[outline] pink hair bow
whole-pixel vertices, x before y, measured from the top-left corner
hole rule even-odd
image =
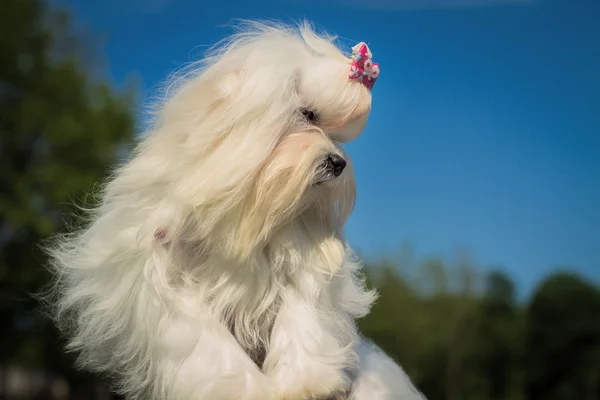
[[[352,48],[353,53],[351,58],[352,62],[349,75],[350,80],[360,79],[361,83],[371,90],[379,75],[380,70],[378,64],[372,62],[372,55],[367,45],[363,41]]]

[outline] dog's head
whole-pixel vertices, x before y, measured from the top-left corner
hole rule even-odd
[[[307,25],[294,29],[277,25],[248,24],[205,57],[200,68],[196,65],[176,80],[167,92],[168,96],[158,111],[154,128],[142,147],[146,159],[153,160],[155,177],[167,185],[165,192],[188,208],[185,226],[204,238],[208,245],[218,245],[222,254],[244,257],[261,245],[267,244],[271,236],[285,224],[307,215],[335,232],[339,232],[353,207],[355,192],[351,161],[340,145],[357,137],[365,127],[371,104],[371,87],[376,75],[354,77],[356,60],[342,53],[333,43],[333,38],[318,35]]]

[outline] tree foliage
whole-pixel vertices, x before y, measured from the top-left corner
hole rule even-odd
[[[550,400],[600,400],[600,289],[578,276],[560,273],[550,276],[537,288],[529,302],[524,303],[517,301],[514,284],[510,277],[499,271],[492,271],[481,279],[485,291],[447,291],[448,284],[437,280],[435,286],[441,290],[432,294],[429,288],[424,296],[402,273],[406,268],[388,263],[378,268],[371,262],[369,282],[377,287],[382,296],[370,314],[360,321],[362,331],[395,357],[404,367],[429,400],[459,399],[464,400]],[[437,276],[445,276],[449,280],[461,270],[438,261],[435,269]],[[421,267],[426,271],[431,271],[432,262],[425,260]]]
[[[80,199],[116,160],[118,148],[130,142],[133,136],[133,120],[130,110],[132,95],[118,92],[97,77],[90,65],[89,45],[73,29],[67,14],[54,11],[39,0],[4,0],[0,14],[0,23],[3,33],[0,37],[0,317],[1,366],[13,362],[56,370],[63,370],[56,334],[38,311],[38,305],[32,297],[49,279],[43,267],[44,255],[38,248],[41,242],[63,227],[67,215],[74,211],[70,205],[75,197]]]
[[[600,395],[600,292],[598,288],[569,273],[558,273],[546,279],[540,286],[528,307],[527,320],[528,325],[525,350],[526,370],[526,390],[529,398],[533,400],[599,399]]]

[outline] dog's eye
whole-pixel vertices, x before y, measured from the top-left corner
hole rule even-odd
[[[314,110],[306,109],[301,109],[301,112],[305,119],[313,124],[318,122],[318,115]]]

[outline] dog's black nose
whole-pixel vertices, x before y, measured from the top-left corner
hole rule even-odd
[[[327,159],[327,163],[330,167],[335,177],[339,177],[342,173],[347,164],[346,160],[342,157],[336,154],[330,154]]]

